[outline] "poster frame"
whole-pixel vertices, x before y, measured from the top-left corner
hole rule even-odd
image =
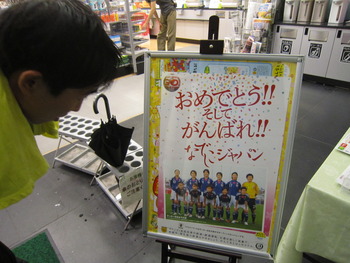
[[[180,242],[186,245],[194,245],[202,247],[206,247],[209,243],[199,240],[189,240],[185,238],[157,232],[157,233],[148,231],[149,201],[148,163],[149,137],[149,129],[150,103],[150,89],[151,59],[154,58],[174,59],[172,58],[191,59],[218,60],[226,61],[229,60],[233,61],[258,62],[267,62],[296,63],[295,80],[294,85],[288,130],[284,135],[288,134],[286,139],[284,137],[285,149],[283,164],[284,163],[280,178],[278,178],[278,190],[276,191],[277,199],[275,197],[275,203],[277,200],[277,207],[275,211],[274,224],[271,239],[270,254],[253,250],[236,247],[232,247],[228,248],[219,244],[211,244],[212,247],[222,251],[273,259],[274,253],[276,252],[279,240],[281,223],[289,172],[296,126],[303,71],[304,67],[304,56],[300,55],[262,54],[235,54],[213,55],[207,55],[190,52],[175,52],[153,51],[149,51],[145,53],[145,85],[144,108],[144,158],[143,175],[144,179],[143,192],[143,200],[144,202],[142,220],[143,226],[143,235],[165,241],[169,241]]]

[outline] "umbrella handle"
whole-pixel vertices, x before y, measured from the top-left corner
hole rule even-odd
[[[93,109],[95,114],[98,114],[99,113],[97,105],[100,98],[104,98],[103,99],[105,103],[105,106],[108,119],[109,121],[111,118],[110,110],[109,105],[109,103],[107,97],[102,93],[101,93],[97,95],[94,100],[93,105]]]

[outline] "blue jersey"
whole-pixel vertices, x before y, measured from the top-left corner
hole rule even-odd
[[[183,180],[179,177],[180,178],[176,178],[175,176],[171,179],[170,183],[171,189],[175,191],[176,191],[177,187],[178,189],[178,184],[181,183],[183,183]]]
[[[190,191],[192,190],[192,186],[195,184],[197,184],[199,188],[200,184],[200,183],[198,179],[194,179],[194,181],[192,178],[190,179],[186,182],[186,186],[189,191]]]
[[[240,183],[236,180],[231,180],[231,181],[227,183],[227,185],[229,192],[227,192],[231,195],[236,196],[238,194],[239,190],[241,187],[241,183]]]
[[[227,194],[223,195],[225,194],[221,194],[220,193],[219,198],[220,203],[230,203],[231,199],[231,196]]]
[[[244,195],[240,193],[238,194],[237,194],[235,198],[238,202],[238,204],[242,205],[249,201],[249,197],[248,194],[244,194]]]
[[[215,200],[216,198],[216,194],[213,192],[206,192],[205,194],[204,192],[204,197],[208,200]]]
[[[200,184],[200,188],[201,192],[204,192],[202,193],[206,192],[206,190],[207,186],[212,185],[213,185],[213,180],[211,178],[205,179],[204,177],[199,180]]]
[[[177,195],[178,193],[178,196],[185,196],[186,192],[186,190],[184,187],[183,189],[177,188],[175,191]]]
[[[197,198],[201,196],[201,192],[197,189],[197,190],[192,189],[191,191],[190,189],[190,196],[194,198]]]
[[[214,191],[216,195],[219,195],[223,192],[221,191],[225,188],[225,184],[222,180],[218,181],[220,180],[216,180],[216,182],[215,180],[213,184],[214,188]]]

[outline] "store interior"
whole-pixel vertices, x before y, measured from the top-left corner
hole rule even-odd
[[[349,62],[336,60],[336,66],[328,65],[329,61],[336,56],[327,49],[333,50],[333,43],[340,39],[350,38],[349,24],[327,27],[326,20],[332,17],[331,9],[332,1],[313,1],[318,9],[322,3],[328,4],[327,12],[320,11],[320,17],[314,18],[310,10],[304,10],[308,17],[299,19],[296,7],[306,9],[306,1],[271,1],[279,4],[277,25],[281,26],[281,31],[273,31],[278,27],[272,27],[273,20],[271,16],[261,17],[271,13],[272,5],[268,3],[269,12],[257,12],[256,23],[248,26],[246,22],[251,14],[247,13],[243,22],[242,8],[237,9],[239,3],[247,7],[263,1],[209,1],[183,0],[178,2],[183,8],[178,13],[178,40],[189,40],[185,42],[176,42],[176,52],[199,53],[199,42],[207,33],[207,14],[214,12],[222,18],[220,39],[225,39],[224,53],[250,53],[269,52],[287,54],[306,54],[310,51],[301,49],[308,47],[302,40],[302,34],[313,18],[322,24],[312,25],[310,32],[316,32],[317,36],[324,37],[323,30],[327,31],[327,38],[332,40],[331,45],[322,40],[322,56],[316,57],[308,55],[302,83],[288,183],[283,208],[280,231],[281,238],[297,203],[305,187],[344,134],[349,129],[350,115]],[[161,256],[161,244],[154,239],[143,235],[142,212],[137,213],[125,231],[127,220],[97,183],[92,181],[93,176],[61,163],[55,163],[48,173],[38,181],[32,194],[14,205],[0,211],[0,240],[10,248],[14,248],[45,230],[48,234],[61,262],[72,263],[119,262],[123,263],[160,262]],[[104,93],[108,98],[111,113],[116,116],[118,122],[130,127],[137,126],[132,139],[142,147],[144,142],[142,115],[144,113],[145,83],[144,64],[138,61],[142,56],[134,50],[157,50],[156,40],[140,30],[140,24],[138,28],[143,43],[139,45],[140,39],[134,38],[128,48],[127,71],[123,69],[118,77]],[[60,154],[76,143],[85,144],[74,139],[65,140],[59,145],[59,140],[36,135],[38,148],[52,166],[58,146]],[[72,114],[95,120],[106,120],[106,113],[102,104],[97,115],[92,108],[95,95],[90,95],[84,101],[79,111]],[[244,255],[237,262],[244,263],[267,263],[273,260]],[[331,261],[315,255],[306,255],[303,259],[302,263],[330,263]],[[342,22],[350,18],[350,9],[346,1],[341,1],[344,6],[342,10]],[[126,40],[112,34],[111,38],[117,46]],[[340,43],[339,52],[349,52],[348,43]],[[227,8],[236,8],[233,12],[207,10],[225,8],[225,3]],[[159,29],[153,24],[149,32],[155,37]],[[297,32],[298,37],[287,35],[282,32]],[[132,22],[130,14],[128,25],[130,32]],[[312,47],[321,51],[320,43]],[[283,47],[288,48],[287,53],[282,52]],[[318,63],[320,58],[327,63]],[[199,12],[198,7],[207,9]],[[325,67],[324,73],[318,73]],[[185,262],[180,259],[173,262]],[[265,34],[268,29],[270,35]],[[137,3],[141,1],[130,1]],[[150,10],[144,9],[146,13]]]
[[[57,164],[44,177],[39,180],[32,194],[18,203],[0,211],[0,219],[1,223],[0,234],[2,241],[10,247],[14,247],[40,232],[47,229],[63,261],[68,263],[95,262],[126,262],[130,263],[147,262],[160,262],[161,252],[161,244],[149,237],[143,237],[142,228],[142,212],[136,215],[125,232],[124,228],[127,222],[125,218],[101,189],[95,183],[90,187],[91,176],[61,164]],[[350,90],[344,87],[330,86],[308,81],[303,81],[293,150],[292,159],[281,227],[281,235],[305,186],[346,131],[350,122],[350,109],[347,104],[350,99]],[[115,80],[113,84],[105,93],[109,99],[111,112],[117,116],[118,121],[123,122],[127,125],[135,125],[132,120],[140,122],[141,118],[134,118],[143,113],[144,99],[144,74],[137,75],[131,74]],[[92,103],[94,96],[89,96],[84,102],[79,112],[73,114],[94,119],[105,119],[105,112],[102,106],[98,115],[93,112]],[[37,136],[38,146],[51,164],[58,140]],[[194,44],[177,43],[177,51],[198,52],[199,46]],[[244,256],[239,262],[248,263],[272,262],[273,261],[248,256]],[[155,49],[155,40],[151,40],[147,45],[150,50]],[[138,135],[137,143],[143,145],[143,137]],[[304,258],[303,263],[313,262]],[[174,262],[184,262],[178,259]]]

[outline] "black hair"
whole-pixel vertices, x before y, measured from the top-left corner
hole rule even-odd
[[[248,178],[248,176],[252,176],[252,178],[254,178],[253,174],[250,173],[246,175],[246,178]]]
[[[222,176],[223,178],[223,176],[222,172],[217,172],[216,175],[220,174]]]
[[[209,175],[210,173],[208,169],[204,169],[203,172],[204,174],[204,172],[208,172]]]
[[[232,172],[231,176],[235,174],[238,176],[238,173],[236,172]]]
[[[193,171],[197,176],[197,174],[196,170],[191,170],[190,174],[192,174]]]
[[[77,89],[96,86],[108,85],[116,76],[118,66],[121,60],[120,52],[106,33],[104,29],[104,22],[86,5],[78,0],[29,0],[13,5],[0,13],[0,68],[8,79],[17,71],[28,70],[37,70],[41,73],[52,95],[57,96],[65,89],[70,88]]]
[[[246,190],[248,189],[245,187],[241,187],[241,190],[245,189]]]

